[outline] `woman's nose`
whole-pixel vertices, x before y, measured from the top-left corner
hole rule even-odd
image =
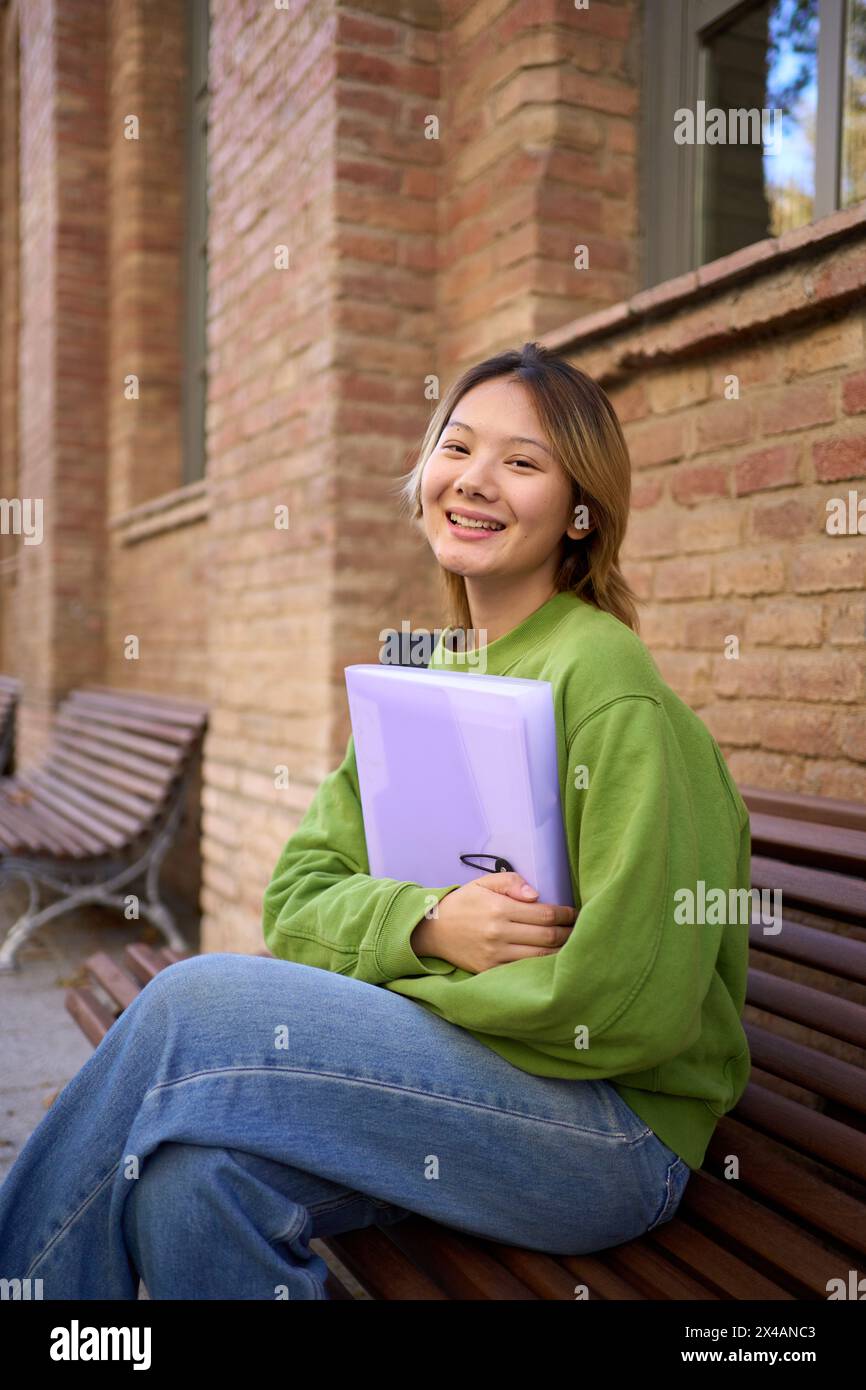
[[[455,480],[455,487],[472,490],[489,489],[492,483],[491,466],[487,460],[476,459],[464,467]]]

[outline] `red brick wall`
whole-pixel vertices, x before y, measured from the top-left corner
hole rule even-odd
[[[644,601],[641,632],[667,680],[712,728],[739,783],[852,799],[866,800],[866,541],[863,534],[829,535],[827,503],[853,490],[866,502],[866,309],[866,207],[862,206],[750,249],[634,298],[631,303],[550,338],[606,387],[625,427],[634,469],[632,509],[625,549],[627,575]],[[725,399],[726,378],[739,379],[739,399]],[[736,660],[725,655],[727,637],[740,642]]]
[[[442,55],[439,341],[444,367],[461,366],[629,296],[638,288],[637,158],[641,46],[639,2],[610,3],[594,0],[584,11],[560,0],[454,0],[448,4]],[[588,247],[589,267],[575,269],[575,246]]]
[[[865,789],[857,700],[862,700],[863,542],[822,533],[825,498],[857,476],[862,412],[862,232],[847,227],[761,270],[741,263],[734,280],[713,269],[642,295],[636,291],[640,28],[639,0],[575,7],[560,0],[449,0],[441,5],[296,3],[289,12],[251,0],[211,0],[207,482],[182,489],[180,412],[184,51],[178,7],[165,0],[75,4],[36,0],[22,8],[19,490],[50,498],[54,538],[18,554],[18,592],[2,629],[4,666],[26,679],[23,752],[34,755],[56,698],[82,679],[204,698],[212,710],[203,768],[204,949],[258,947],[262,893],[281,846],[346,745],[344,666],[376,657],[381,627],[439,623],[433,557],[398,512],[392,488],[421,434],[436,395],[467,362],[547,332],[608,387],[626,424],[636,470],[626,561],[646,604],[643,632],[669,680],[707,718],[741,780],[859,797]],[[9,416],[13,294],[4,287],[0,410]],[[3,82],[3,217],[9,213],[8,41]],[[178,886],[196,892],[190,838],[173,861]],[[723,400],[722,378],[740,375],[740,401]],[[722,639],[740,636],[740,661],[724,660]],[[140,117],[140,141],[123,139],[126,115]],[[140,378],[140,400],[123,398],[128,374]],[[589,270],[574,268],[577,244],[589,246]],[[130,634],[141,644],[137,661],[124,654]]]

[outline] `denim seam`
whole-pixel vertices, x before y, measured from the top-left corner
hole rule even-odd
[[[299,1233],[307,1219],[308,1209],[302,1204],[296,1204],[298,1208],[291,1223],[285,1231],[275,1234],[268,1238],[272,1241],[287,1242],[293,1240]]]
[[[630,1145],[642,1142],[653,1130],[646,1128],[632,1138],[623,1132],[591,1128],[548,1117],[529,1114],[455,1096],[360,1076],[354,1076],[343,1073],[292,1067],[247,1067],[216,1068],[188,1074],[158,1083],[145,1094],[144,1101],[161,1091],[186,1082],[218,1076],[228,1076],[238,1073],[258,1073],[277,1076],[298,1075],[320,1080],[333,1080],[377,1087],[381,1089],[414,1095],[423,1099],[442,1100],[519,1119],[529,1120],[542,1124],[550,1124],[582,1134],[586,1133],[621,1140]]]
[[[60,1237],[66,1234],[68,1230],[86,1208],[100,1192],[108,1181],[114,1177],[118,1170],[122,1160],[118,1160],[112,1169],[99,1182],[71,1214],[32,1261],[24,1277],[29,1277],[31,1272],[50,1250]]]
[[[338,1197],[325,1198],[319,1203],[308,1204],[302,1203],[297,1203],[299,1210],[286,1230],[270,1237],[271,1240],[286,1241],[294,1239],[302,1228],[308,1214],[317,1216],[337,1210],[341,1210],[345,1206],[366,1195],[355,1190],[353,1190]]]
[[[664,1202],[661,1210],[658,1216],[647,1229],[647,1234],[664,1222],[672,1206],[674,1197],[674,1189],[673,1182],[674,1174],[680,1164],[684,1164],[684,1160],[679,1156],[670,1164],[667,1170],[665,1182],[666,1182]]]

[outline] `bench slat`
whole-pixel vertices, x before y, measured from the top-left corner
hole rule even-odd
[[[51,842],[62,845],[62,854],[80,858],[95,852],[102,852],[102,844],[84,829],[42,801],[20,778],[15,778],[15,792],[25,792],[27,797],[25,804],[5,798],[5,810],[13,819],[13,824],[17,825],[26,821],[33,833],[41,836],[43,843]],[[42,851],[34,849],[34,853]]]
[[[144,986],[175,959],[185,958],[167,947],[155,950],[142,941],[128,945],[125,949],[123,955],[124,962],[130,972]]]
[[[140,778],[142,782],[151,784],[157,795],[161,797],[175,775],[174,769],[152,763],[145,759],[93,739],[70,735],[61,731],[56,743],[50,752],[54,757],[54,748],[62,749],[65,754],[69,750],[91,756],[107,769],[118,769],[124,772],[130,772]],[[143,795],[146,789],[142,786]]]
[[[84,966],[96,984],[100,986],[121,1011],[125,1010],[141,991],[141,983],[125,970],[104,951],[98,951],[85,960]]]
[[[837,1176],[832,1169],[824,1170],[827,1176],[822,1176],[820,1166],[777,1139],[752,1128],[738,1108],[723,1118],[712,1138],[709,1152],[722,1163],[728,1154],[737,1154],[741,1160],[741,1174],[739,1186],[784,1208],[790,1217],[815,1227],[825,1237],[862,1252],[866,1237],[863,1201],[834,1185]]]
[[[813,862],[822,863],[828,868],[837,868],[844,872],[857,871],[866,861],[866,831],[804,821],[793,820],[754,812],[750,817],[752,851],[804,863]]]
[[[388,1238],[453,1299],[535,1300],[536,1295],[489,1255],[480,1239],[470,1234],[443,1227],[433,1230],[428,1221],[413,1215],[387,1229]]]
[[[12,806],[6,803],[0,783],[0,844],[5,852],[20,854],[37,849],[46,839],[44,832],[36,829],[29,811],[17,802]],[[55,839],[54,844],[57,849],[61,848],[59,842]]]
[[[121,698],[131,709],[140,706],[147,713],[159,709],[165,718],[180,723],[186,722],[201,727],[207,719],[210,707],[201,702],[176,696],[171,696],[138,690],[122,691],[117,688],[96,684],[89,684],[70,692],[69,698],[86,703],[100,701],[111,704]]]
[[[119,832],[123,843],[139,834],[147,822],[145,817],[133,818],[93,795],[87,794],[61,774],[55,766],[52,772],[32,772],[29,777],[29,784],[57,794],[71,808],[78,807],[88,813],[91,823],[106,835]],[[97,787],[91,787],[97,794],[102,790]]]
[[[644,1295],[606,1262],[603,1252],[596,1254],[571,1257],[563,1256],[558,1257],[563,1265],[573,1277],[575,1283],[586,1285],[591,1299],[629,1301],[641,1300]]]
[[[70,757],[68,752],[55,748],[51,765],[61,771],[64,781],[78,786],[90,788],[98,787],[100,796],[113,804],[124,808],[140,818],[149,819],[160,806],[161,797],[157,795],[140,796],[128,790],[119,790],[116,775],[107,776],[105,767],[84,759]]]
[[[54,811],[67,822],[70,828],[70,836],[73,832],[83,839],[85,832],[90,832],[87,847],[94,853],[101,854],[110,849],[119,849],[125,842],[125,837],[119,832],[105,828],[84,812],[74,811],[74,822],[69,814],[67,799],[56,794],[48,787],[37,784],[32,778],[22,777],[18,783],[32,794],[32,805],[41,809],[46,807]]]
[[[103,728],[125,731],[183,747],[187,746],[197,735],[197,729],[193,726],[182,725],[152,717],[148,719],[132,714],[129,709],[120,707],[83,706],[79,703],[66,702],[63,707],[64,715],[88,726],[98,735]]]
[[[579,1282],[571,1271],[564,1266],[560,1257],[548,1255],[535,1250],[522,1249],[512,1245],[502,1244],[496,1251],[497,1261],[538,1298],[545,1300],[572,1301],[576,1297],[575,1284]]]
[[[866,919],[866,881],[842,874],[810,867],[804,867],[754,854],[751,861],[751,887],[781,890],[783,898],[788,897],[806,906],[810,905],[828,909],[842,917],[853,916],[859,919]]]
[[[748,972],[747,1001],[756,1007],[861,1047],[866,1047],[866,1007],[819,990],[751,967]]]
[[[720,1297],[741,1300],[793,1300],[794,1295],[773,1280],[681,1218],[665,1224],[645,1238],[692,1269],[695,1278],[702,1279],[716,1289]]]
[[[770,1136],[786,1142],[789,1146],[826,1162],[862,1181],[866,1181],[866,1136],[840,1122],[754,1082],[750,1082],[736,1108],[737,1119],[747,1123],[759,1132],[768,1131]],[[861,1231],[864,1236],[864,1211],[861,1207],[860,1216]],[[851,1239],[853,1233],[849,1231],[847,1239]],[[776,1200],[783,1201],[777,1194]]]
[[[160,773],[159,779],[140,776],[118,768],[113,762],[78,751],[78,745],[64,741],[56,743],[52,751],[52,760],[60,766],[73,767],[94,778],[104,785],[119,788],[119,794],[128,794],[134,801],[152,806],[158,805],[174,778],[171,772]]]
[[[866,807],[857,802],[798,793],[770,791],[742,784],[739,790],[750,812],[849,828],[866,832]]]
[[[866,1115],[866,1074],[861,1068],[774,1033],[761,1026],[744,1021],[743,1025],[748,1041],[753,1065],[826,1098]]]
[[[115,1021],[114,1017],[86,986],[66,990],[65,1003],[67,1010],[82,1030],[94,1047],[98,1046],[102,1039]]]
[[[866,942],[857,941],[828,930],[811,927],[786,920],[783,915],[781,933],[765,935],[757,923],[753,923],[750,929],[750,944],[756,949],[799,963],[822,969],[831,974],[866,984]]]
[[[111,745],[125,750],[129,749],[168,767],[176,768],[182,760],[182,748],[162,742],[157,739],[141,737],[107,725],[96,727],[91,723],[86,723],[63,713],[58,713],[55,722],[56,729],[91,738],[97,738],[100,744]]]
[[[410,1261],[397,1249],[379,1228],[369,1227],[329,1237],[322,1243],[332,1250],[363,1287],[376,1299],[392,1301],[420,1300],[429,1301],[445,1300],[448,1296],[423,1272],[413,1267]]]
[[[673,1300],[708,1301],[716,1298],[705,1282],[699,1280],[665,1260],[662,1254],[647,1241],[637,1240],[611,1249],[608,1255],[611,1265],[643,1290],[645,1297],[658,1297]]]
[[[847,1256],[841,1251],[836,1252],[819,1243],[815,1237],[739,1190],[733,1190],[734,1183],[709,1175],[703,1169],[692,1173],[679,1209],[688,1218],[693,1215],[720,1232],[729,1248],[760,1258],[783,1284],[791,1281],[790,1271],[797,1270],[794,1280],[814,1296],[826,1298],[826,1283],[847,1267]],[[737,1151],[729,1135],[726,1148],[717,1129],[710,1141],[710,1152],[724,1155]]]

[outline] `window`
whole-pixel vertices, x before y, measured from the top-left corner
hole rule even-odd
[[[866,198],[866,0],[848,0],[845,49],[845,68],[843,76],[843,135],[840,206],[845,207]]]
[[[866,197],[866,0],[656,0],[646,5],[644,223],[646,230],[642,278],[646,287],[770,236],[776,236]]]
[[[185,190],[182,421],[183,447],[183,483],[189,483],[203,478],[205,470],[205,410],[207,390],[206,345],[207,277],[207,164],[209,0],[193,0],[185,7],[187,27],[187,98],[185,116]]]

